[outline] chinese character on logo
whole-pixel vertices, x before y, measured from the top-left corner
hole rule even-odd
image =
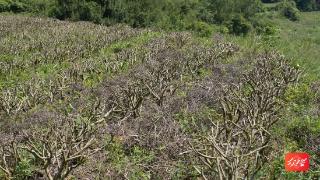
[[[288,171],[298,172],[303,171],[308,171],[309,169],[309,155],[306,153],[287,153],[285,157],[285,170]]]

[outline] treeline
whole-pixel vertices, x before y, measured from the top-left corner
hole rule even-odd
[[[295,2],[297,8],[302,11],[311,11],[320,10],[320,0],[261,0],[265,3],[272,3],[284,1],[290,2],[291,1]]]
[[[61,20],[71,20],[92,21],[96,23],[101,23],[109,25],[117,23],[126,23],[133,27],[152,27],[170,30],[189,30],[197,32],[201,35],[205,36],[210,35],[213,30],[211,24],[219,24],[223,32],[239,35],[249,33],[253,28],[263,33],[271,31],[268,24],[260,22],[259,18],[255,18],[255,14],[264,11],[261,0],[50,0],[0,0],[0,12],[7,11],[11,11],[16,13],[23,12],[30,12],[60,19]],[[303,10],[309,10],[318,8],[315,0],[296,0],[296,4]],[[284,3],[284,14],[293,20],[297,19],[295,5]],[[263,0],[266,2],[272,2],[278,0]]]
[[[202,35],[207,35],[211,33],[212,29],[211,24],[222,24],[222,30],[230,33],[239,34],[245,34],[251,30],[253,25],[251,18],[256,13],[262,10],[262,8],[260,0],[240,0],[236,1],[232,0],[147,0],[56,0],[52,1],[46,0],[0,0],[0,11],[25,12],[40,13],[44,15],[57,18],[63,20],[67,19],[71,20],[92,21],[98,23],[103,23],[109,25],[116,23],[125,23],[135,27],[153,27],[170,30],[188,30],[195,31]]]

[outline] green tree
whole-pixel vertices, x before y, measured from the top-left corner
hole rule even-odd
[[[209,15],[211,18],[210,22],[216,22],[220,23],[224,22],[228,20],[231,20],[234,14],[240,14],[246,18],[248,18],[252,16],[258,12],[262,10],[262,5],[260,0],[236,0],[238,1],[230,0],[205,0],[204,2],[204,6],[207,7],[208,11],[209,11]]]
[[[303,11],[308,11],[317,10],[318,6],[317,8],[317,3],[319,3],[320,3],[319,1],[317,2],[317,0],[295,0],[296,3],[298,8]]]

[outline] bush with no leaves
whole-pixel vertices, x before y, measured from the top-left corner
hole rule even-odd
[[[199,158],[202,169],[197,168],[204,178],[228,179],[249,178],[254,178],[257,173],[266,161],[267,162],[272,151],[272,134],[270,134],[270,129],[279,119],[279,113],[283,106],[283,96],[287,88],[291,83],[295,83],[299,75],[299,71],[291,67],[282,56],[276,53],[266,53],[257,57],[255,65],[248,74],[243,74],[240,79],[239,83],[226,84],[223,82],[219,83],[223,93],[219,100],[220,106],[218,110],[220,113],[220,118],[216,119],[211,119],[212,125],[209,131],[200,136],[191,143],[191,148]]]

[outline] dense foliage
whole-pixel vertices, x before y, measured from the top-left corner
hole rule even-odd
[[[293,1],[284,1],[280,3],[277,6],[277,7],[282,14],[284,16],[293,21],[295,21],[299,20],[299,16],[300,12],[299,11],[296,7],[296,3]]]
[[[283,2],[287,2],[291,3],[291,1],[295,2],[297,4],[297,8],[300,10],[304,11],[308,11],[319,10],[320,8],[320,1],[318,0],[262,0],[262,2],[267,3]]]
[[[212,30],[209,24],[223,24],[230,29],[229,33],[244,34],[249,33],[251,24],[250,18],[262,10],[262,8],[260,0],[227,0],[229,1],[221,0],[158,0],[156,1],[146,0],[64,0],[46,1],[34,0],[30,1],[26,0],[0,0],[0,12],[6,11],[19,12],[29,12],[46,15],[63,20],[67,19],[71,20],[92,21],[98,23],[112,24],[117,23],[125,23],[135,27],[157,27],[170,30],[192,30],[198,32],[202,35],[210,34]]]
[[[56,0],[52,1],[44,0],[0,0],[0,12],[10,11],[16,13],[27,12],[39,15],[43,15],[57,18],[61,20],[88,21],[110,25],[118,23],[125,23],[133,27],[152,27],[170,30],[190,30],[196,32],[202,36],[209,36],[213,30],[213,25],[222,25],[221,32],[239,35],[244,35],[253,30],[262,29],[269,26],[265,23],[255,23],[255,15],[265,11],[260,0],[167,0],[159,0],[155,1],[147,0]],[[313,0],[283,0],[277,9],[285,16],[294,21],[299,19],[299,12],[297,8],[303,11],[309,11],[318,9],[320,5],[319,1]],[[275,1],[264,1],[262,2],[270,3]]]
[[[182,29],[209,29],[198,24],[201,23],[206,23],[210,24],[215,23],[219,24],[232,22],[234,18],[239,19],[238,16],[241,16],[249,21],[257,13],[263,11],[262,4],[260,0],[171,0],[159,0],[155,1],[145,0],[56,0],[52,1],[44,0],[0,0],[0,12],[11,11],[16,13],[21,12],[29,12],[46,15],[64,20],[65,19],[91,21],[110,24],[117,23],[126,23],[134,27],[158,27],[177,30]],[[274,1],[266,0],[262,2],[268,3],[279,2],[288,3],[295,2],[298,8],[303,11],[317,10],[320,6],[319,0],[290,0]]]
[[[295,0],[296,3],[298,8],[303,11],[308,11],[319,10],[320,8],[320,1],[318,0]]]

